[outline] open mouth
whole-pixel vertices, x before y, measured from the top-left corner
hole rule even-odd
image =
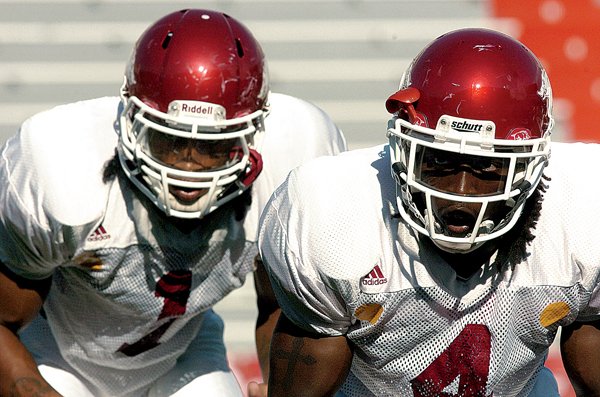
[[[199,189],[180,187],[176,187],[170,186],[169,191],[177,200],[183,204],[189,204],[193,203],[208,192],[208,189]]]
[[[452,207],[443,209],[439,214],[439,219],[443,229],[447,230],[449,235],[452,237],[464,237],[472,232],[476,219],[476,214],[475,214],[467,208],[462,206],[460,207]]]

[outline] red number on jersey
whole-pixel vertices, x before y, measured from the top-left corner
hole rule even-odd
[[[137,341],[131,344],[125,343],[117,350],[128,356],[135,356],[153,348],[160,344],[159,340],[176,318],[184,314],[186,310],[186,307],[190,292],[192,275],[189,270],[181,270],[177,271],[172,271],[166,274],[157,282],[156,287],[155,296],[164,298],[162,310],[157,320],[170,317],[171,319]]]
[[[421,374],[411,381],[414,397],[485,397],[485,390],[489,372],[491,341],[489,329],[485,325],[475,324],[468,324],[442,354],[424,370]]]

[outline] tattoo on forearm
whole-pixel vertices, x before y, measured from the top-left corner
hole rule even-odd
[[[304,345],[304,338],[294,338],[292,348],[289,352],[282,349],[276,349],[271,352],[272,357],[279,360],[283,360],[287,361],[287,367],[284,378],[282,379],[284,386],[293,387],[292,382],[294,373],[299,363],[310,366],[316,364],[317,360],[311,355],[302,355],[301,351]],[[273,379],[274,385],[276,385],[276,379]]]
[[[28,377],[19,379],[14,382],[10,389],[9,396],[12,397],[41,397],[46,396],[54,390],[40,381],[40,380]]]

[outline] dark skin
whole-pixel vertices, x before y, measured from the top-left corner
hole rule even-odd
[[[426,149],[422,155],[422,161],[420,169],[420,176],[422,183],[442,192],[448,193],[458,196],[470,197],[492,195],[504,191],[508,164],[500,159],[489,158],[481,156],[470,156],[431,149]],[[432,198],[432,209],[445,234],[452,237],[465,237],[472,232],[476,219],[481,209],[481,204],[477,203],[455,201],[438,198]],[[504,204],[500,202],[489,202],[484,219],[491,219],[497,222],[505,215]]]
[[[275,396],[333,396],[345,378],[349,370],[352,356],[351,348],[345,336],[327,337],[305,331],[295,326],[285,315],[281,314],[268,278],[261,261],[260,260],[254,275],[258,299],[259,315],[257,323],[256,335],[257,349],[265,383],[259,384],[254,382],[248,385],[248,397]],[[306,382],[301,378],[296,378],[297,374],[311,373],[310,381]],[[294,380],[299,383],[292,384]],[[269,364],[269,354],[271,359]]]
[[[258,315],[256,324],[255,335],[260,366],[264,377],[268,379],[268,367],[269,347],[273,330],[278,320],[280,314],[280,310],[275,297],[262,261],[258,255],[255,260],[256,265],[256,269],[254,273],[254,283],[257,294],[257,299]]]
[[[268,396],[275,397],[291,396],[318,397],[334,395],[345,379],[350,367],[353,354],[351,345],[345,337],[329,337],[312,334],[296,326],[282,314],[274,332],[271,347],[271,363]],[[561,342],[564,365],[579,397],[600,397],[600,362],[597,358],[597,353],[600,349],[600,321],[588,324],[575,323],[563,328]],[[461,163],[452,170],[432,167],[424,172],[431,172],[435,179],[428,179],[431,186],[458,194],[469,195],[478,192],[494,193],[500,188],[503,170],[495,171],[483,162],[473,166]],[[455,270],[459,277],[468,278],[481,268],[499,248],[503,244],[514,245],[514,241],[491,240],[469,253],[449,253],[429,243],[430,248],[438,252]],[[473,227],[465,227],[468,217],[451,215],[451,211],[478,213],[480,204],[451,202],[446,200],[439,200],[433,203],[445,223],[445,227],[457,236],[465,236]],[[500,207],[492,208],[486,216],[502,218],[507,211]],[[441,160],[440,167],[446,167],[445,163]],[[479,189],[473,192],[473,186]],[[519,227],[524,228],[522,223]]]
[[[157,160],[170,167],[185,171],[193,172],[214,170],[222,167],[235,156],[233,148],[238,142],[236,139],[218,140],[208,142],[176,137],[150,130],[148,140],[149,148],[152,154]],[[176,197],[180,202],[191,204],[207,193],[208,189],[193,189],[174,186],[169,186],[170,193]]]
[[[17,276],[0,264],[0,303],[0,347],[0,395],[20,397],[31,396],[60,396],[41,376],[31,355],[19,340],[17,332],[30,322],[39,312],[50,287],[51,279],[47,279],[36,281],[26,280]]]
[[[574,323],[562,329],[561,334],[561,353],[565,369],[576,393],[577,397],[600,397],[600,360],[598,360],[598,352],[600,352],[600,321],[588,323]]]
[[[262,261],[258,255],[255,259],[254,283],[257,296],[257,300],[258,314],[255,331],[255,340],[258,358],[263,378],[266,381],[269,377],[269,358],[271,338],[281,312],[272,289]],[[266,383],[251,382],[247,387],[249,397],[258,397],[266,395]]]
[[[271,347],[271,355],[269,385],[269,396],[279,396],[298,397],[319,396],[323,397],[334,396],[348,374],[352,360],[353,352],[348,339],[344,336],[326,337],[300,329],[282,314],[274,331]]]

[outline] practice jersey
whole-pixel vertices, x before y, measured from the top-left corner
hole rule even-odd
[[[323,111],[305,101],[279,94],[271,94],[271,111],[265,120],[266,131],[262,145],[263,171],[252,187],[251,203],[245,217],[241,220],[232,205],[226,205],[206,217],[192,230],[180,229],[137,190],[120,170],[113,179],[103,180],[105,169],[114,157],[118,137],[116,123],[120,101],[115,97],[100,98],[57,107],[37,115],[25,122],[17,135],[7,141],[1,152],[0,179],[4,181],[0,194],[0,258],[13,272],[26,278],[37,279],[53,276],[52,288],[44,304],[44,314],[65,360],[92,385],[98,396],[119,396],[138,395],[155,379],[171,369],[199,330],[204,313],[234,289],[242,285],[257,253],[257,220],[271,193],[291,169],[308,159],[345,150],[345,138]]]
[[[468,279],[461,279],[437,253],[429,240],[419,242],[418,235],[397,216],[396,186],[390,171],[389,146],[384,146],[347,152],[338,156],[317,159],[293,171],[276,191],[264,212],[260,228],[259,247],[282,310],[290,320],[306,330],[333,336],[346,335],[355,349],[351,371],[341,390],[349,397],[418,396],[528,396],[559,328],[575,321],[590,321],[600,318],[600,248],[595,231],[598,223],[600,187],[589,180],[589,170],[595,169],[600,153],[600,145],[554,144],[547,174],[550,178],[542,209],[526,259],[513,267],[488,265]]]

